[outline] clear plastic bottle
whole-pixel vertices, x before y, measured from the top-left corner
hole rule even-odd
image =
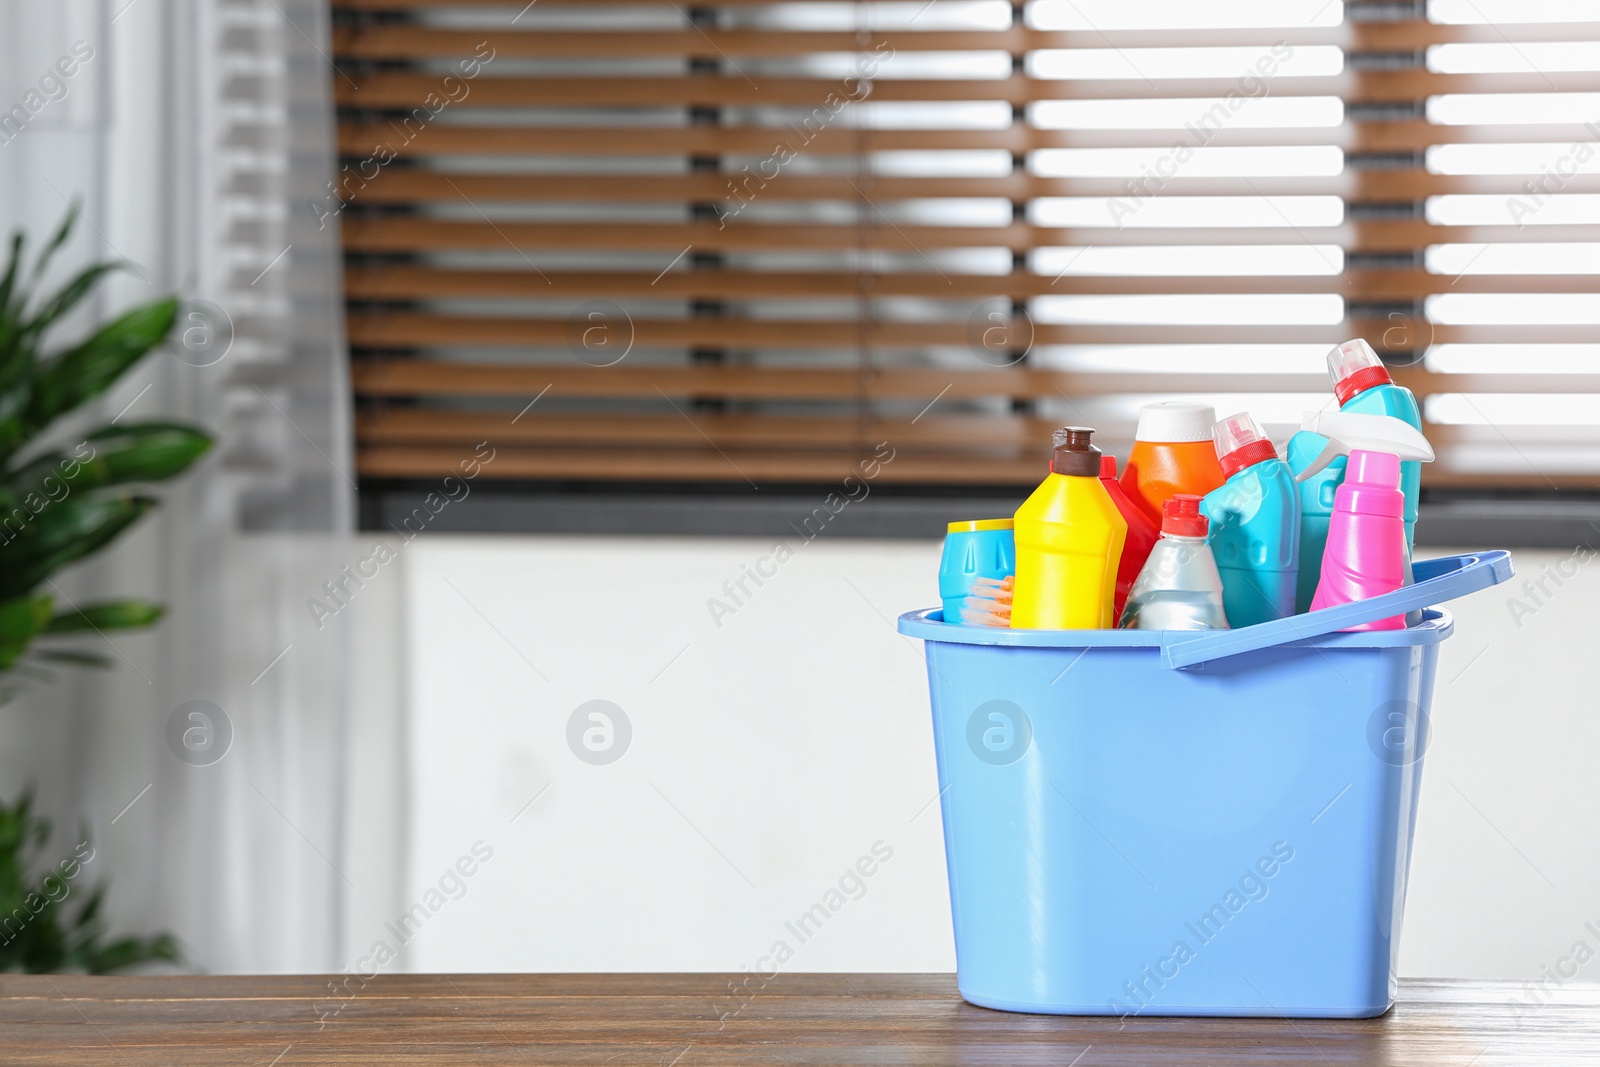
[[[1179,493],[1165,500],[1161,535],[1134,584],[1119,623],[1124,628],[1159,630],[1229,629],[1224,606],[1222,578],[1207,540],[1208,520],[1199,512],[1200,496]]]

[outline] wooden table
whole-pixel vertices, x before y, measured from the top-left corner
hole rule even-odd
[[[1017,1015],[980,1009],[961,1002],[951,975],[790,974],[736,996],[726,975],[560,975],[380,976],[331,993],[327,977],[164,977],[0,976],[0,1064],[99,1064],[129,1067],[340,1064],[525,1065],[873,1064],[918,1067],[952,1064],[1140,1065],[1269,1064],[1548,1067],[1600,1063],[1600,985],[1567,983],[1534,1006],[1514,1007],[1524,988],[1511,982],[1408,981],[1396,1009],[1381,1019],[1353,1021],[1258,1019],[1116,1019]]]

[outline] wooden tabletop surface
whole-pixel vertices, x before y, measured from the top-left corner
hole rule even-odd
[[[1600,1064],[1600,985],[1571,983],[1531,993],[1519,982],[1404,981],[1396,1009],[1374,1020],[1197,1019],[1047,1017],[994,1012],[962,1003],[950,975],[790,974],[737,993],[729,975],[402,975],[350,979],[335,993],[326,977],[168,977],[0,976],[0,1064],[101,1064],[125,1067],[360,1065],[599,1065],[864,1064],[921,1067],[955,1064],[1187,1067],[1210,1064],[1402,1065],[1409,1067]]]

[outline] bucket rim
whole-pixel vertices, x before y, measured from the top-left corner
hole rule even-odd
[[[1197,631],[1100,629],[1092,630],[1043,630],[1009,629],[945,623],[940,606],[903,613],[897,620],[898,633],[932,643],[1062,649],[1095,648],[1139,648],[1160,649],[1171,643],[1174,635],[1192,639]],[[1453,614],[1442,608],[1426,608],[1420,623],[1402,630],[1336,632],[1318,637],[1283,642],[1277,647],[1352,648],[1408,647],[1441,643],[1454,632]]]

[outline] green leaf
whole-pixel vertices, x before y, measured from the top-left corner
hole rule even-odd
[[[106,887],[102,884],[96,886],[89,894],[79,911],[73,923],[74,927],[81,930],[95,927],[98,923],[106,892]]]
[[[109,657],[96,653],[80,651],[43,649],[32,653],[37,659],[96,669],[107,669],[114,666],[114,661]],[[25,665],[19,665],[19,670]]]
[[[124,495],[115,497],[73,497],[50,505],[32,519],[19,535],[0,548],[0,598],[19,595],[32,589],[61,567],[89,555],[107,544],[158,503],[154,498]]]
[[[32,395],[22,418],[29,431],[37,431],[55,418],[103,392],[134,364],[165,338],[174,324],[178,307],[176,297],[136,308],[103,327],[85,342],[62,353],[34,374]]]
[[[12,318],[9,311],[17,275],[21,265],[25,243],[25,235],[20,230],[13,235],[10,254],[5,274],[0,280],[0,320],[8,320]]]
[[[101,631],[111,629],[136,629],[148,627],[160,619],[166,610],[163,605],[141,600],[127,599],[86,605],[76,610],[60,613],[49,619],[41,631],[49,635],[75,633],[90,630]]]
[[[0,456],[9,456],[25,443],[31,432],[24,421],[24,414],[31,398],[32,384],[27,376],[9,389],[0,384]]]
[[[19,538],[25,538],[32,535],[31,523],[38,509],[31,510],[24,505],[25,498],[16,495],[0,484],[0,551]],[[0,554],[0,569],[14,560],[18,553]]]
[[[17,346],[17,336],[21,328],[21,312],[26,299],[16,301],[18,307],[12,308],[17,275],[20,268],[25,241],[24,235],[20,231],[13,236],[9,260],[5,274],[0,280],[0,388],[7,387],[17,377],[16,370],[27,362],[26,353],[18,359]]]
[[[70,312],[93,288],[101,278],[114,271],[125,268],[125,264],[108,262],[94,264],[84,269],[53,296],[29,319],[22,324],[18,336],[18,343],[25,345],[43,336],[50,326]]]
[[[181,473],[210,448],[213,439],[198,428],[170,422],[146,422],[104,428],[91,434],[70,453],[57,451],[39,456],[5,479],[5,486],[21,498],[32,492],[48,498],[63,491],[96,489],[116,484],[167,479]]]
[[[177,964],[183,958],[176,939],[171,934],[161,934],[149,938],[125,937],[104,945],[95,945],[79,953],[84,967],[90,974],[102,975],[114,973],[140,964],[159,961]]]
[[[81,213],[81,207],[77,201],[72,201],[69,205],[69,210],[55,233],[42,250],[36,261],[32,276],[35,280],[41,277],[53,256],[68,240]]]
[[[106,883],[92,884],[89,872],[81,863],[70,877],[62,877],[63,852],[57,847],[42,851],[51,839],[49,822],[33,812],[31,792],[24,792],[13,804],[0,803],[0,915],[11,920],[0,940],[0,972],[21,971],[35,973],[74,971],[104,974],[152,962],[181,963],[181,949],[175,938],[164,932],[145,936],[108,936],[104,914]],[[69,888],[63,895],[51,878],[63,878]],[[80,830],[79,841],[89,841],[87,830]]]
[[[10,668],[26,649],[31,640],[51,621],[52,600],[49,596],[15,597],[0,603],[0,669]]]
[[[161,606],[135,601],[113,601],[37,618],[29,605],[49,601],[33,595],[60,569],[102,550],[157,503],[153,498],[125,492],[105,492],[113,486],[170,479],[189,468],[211,448],[212,439],[200,428],[162,421],[102,427],[73,447],[44,450],[29,445],[57,418],[102,395],[174,330],[180,302],[174,297],[132,309],[72,343],[51,347],[48,356],[40,347],[121,264],[99,263],[80,268],[61,285],[41,285],[84,214],[75,203],[34,258],[26,255],[29,243],[20,231],[9,242],[9,259],[0,269],[0,705],[12,697],[12,681],[48,662],[101,666],[101,657],[69,647],[34,649],[31,643],[41,636],[150,626],[161,616]],[[0,948],[0,972],[53,959],[65,966],[71,950],[57,932],[28,936],[26,945]],[[7,913],[5,848],[0,840],[0,917]],[[86,956],[73,966],[88,966]]]

